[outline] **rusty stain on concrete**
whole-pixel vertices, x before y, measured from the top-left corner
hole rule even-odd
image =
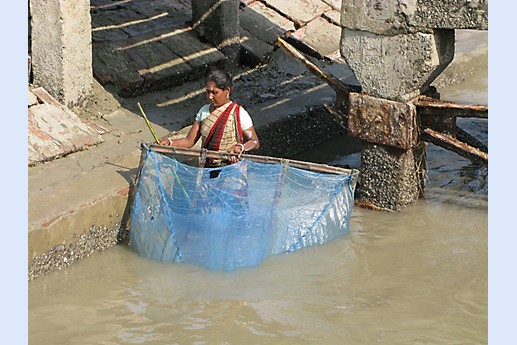
[[[407,150],[416,146],[418,139],[418,127],[416,121],[416,107],[411,103],[403,103],[374,97],[364,94],[350,93],[349,99],[350,103],[348,124],[349,134],[374,144],[381,144]]]

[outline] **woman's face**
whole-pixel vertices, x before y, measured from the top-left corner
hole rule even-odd
[[[207,97],[211,104],[212,104],[217,107],[222,105],[228,102],[229,98],[230,88],[222,89],[218,88],[215,83],[216,82],[210,81],[208,81],[206,85],[206,91]]]

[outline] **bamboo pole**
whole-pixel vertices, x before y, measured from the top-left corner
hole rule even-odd
[[[289,159],[266,156],[262,156],[247,154],[241,154],[240,158],[249,160],[254,162],[268,164],[282,164],[301,169],[332,174],[348,174],[358,176],[359,172],[357,169],[348,169],[319,163],[315,163]],[[200,157],[202,153],[200,150],[158,145],[151,144],[150,148],[157,152],[166,154],[193,157]],[[227,160],[232,156],[236,156],[239,157],[239,155],[230,153],[206,150],[206,157]]]
[[[156,143],[159,144],[160,142],[160,141],[154,131],[143,109],[140,104],[140,102],[137,102],[138,107],[139,107],[142,114],[148,127],[151,132]]]
[[[142,149],[141,152],[138,169],[137,170],[133,184],[129,185],[129,189],[127,207],[127,213],[125,222],[123,226],[126,232],[126,234],[123,238],[119,240],[121,243],[128,244],[130,239],[127,237],[127,233],[129,232],[131,224],[131,218],[133,207],[134,201],[136,194],[136,189],[138,185],[145,160],[146,155],[147,153],[146,149]]]

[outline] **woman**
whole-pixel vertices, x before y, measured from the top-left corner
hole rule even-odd
[[[169,137],[161,140],[162,145],[191,148],[198,140],[201,136],[202,142],[202,148],[215,151],[220,151],[232,153],[239,155],[247,151],[258,149],[260,144],[249,113],[242,107],[230,100],[230,94],[232,90],[232,79],[229,73],[218,70],[214,70],[209,76],[206,83],[206,91],[207,97],[210,103],[203,106],[198,112],[194,122],[186,138],[174,139]],[[214,167],[237,162],[239,158],[235,156],[231,156],[228,163],[220,160],[207,159],[205,167]]]

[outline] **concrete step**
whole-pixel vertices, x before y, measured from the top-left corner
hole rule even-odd
[[[92,4],[91,16],[92,20],[92,47],[94,76],[103,85],[110,83],[117,88],[120,97],[134,97],[152,91],[162,90],[180,85],[185,82],[203,77],[211,66],[224,67],[226,57],[211,45],[202,42],[189,25],[191,17],[190,4],[185,1],[174,2],[156,1],[151,2],[143,1],[119,2],[115,3],[101,0],[94,0]]]
[[[144,1],[114,2],[107,0],[91,0],[93,70],[95,78],[103,85],[111,84],[116,87],[118,95],[124,97],[135,97],[146,93],[180,86],[185,82],[203,78],[211,67],[226,68],[227,58],[212,45],[203,42],[190,25],[191,15],[190,0],[173,1]],[[239,14],[241,45],[241,63],[253,67],[266,62],[274,49],[278,37],[289,38],[289,42],[302,51],[318,58],[326,58],[332,60],[339,58],[339,44],[340,34],[338,1],[326,0],[295,1],[275,0],[254,1],[242,1]]]

